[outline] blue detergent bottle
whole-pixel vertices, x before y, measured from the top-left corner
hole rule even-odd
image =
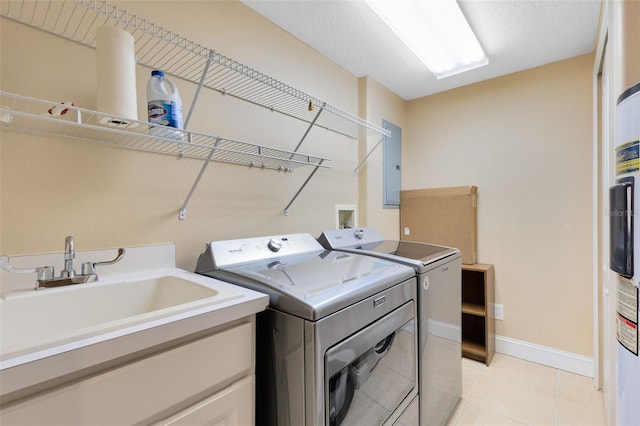
[[[179,93],[175,84],[171,81],[165,78],[164,73],[159,70],[152,70],[147,86],[148,121],[150,124],[149,133],[155,136],[179,140],[183,140],[183,133],[172,129],[183,129],[182,109],[182,105]]]

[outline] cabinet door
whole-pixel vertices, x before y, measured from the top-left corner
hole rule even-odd
[[[253,401],[253,378],[250,376],[241,380],[210,397],[164,421],[158,423],[158,425],[189,426],[205,425],[218,426],[245,426],[254,424]]]
[[[143,424],[172,414],[185,407],[189,399],[212,394],[237,378],[252,374],[252,355],[253,323],[244,323],[216,334],[105,372],[41,395],[22,401],[0,411],[0,422],[3,426],[16,425],[80,425],[105,426],[135,424]]]

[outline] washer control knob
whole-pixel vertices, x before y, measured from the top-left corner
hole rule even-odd
[[[278,252],[282,248],[283,244],[281,239],[275,238],[273,238],[269,240],[268,244],[268,248],[273,252]]]
[[[363,230],[356,230],[354,233],[354,237],[359,240],[363,238]]]

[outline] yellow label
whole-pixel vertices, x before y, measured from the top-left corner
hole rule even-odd
[[[616,173],[617,175],[636,172],[640,170],[640,139],[635,141],[629,142],[616,148]]]

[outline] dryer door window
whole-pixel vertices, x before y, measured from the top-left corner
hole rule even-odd
[[[325,354],[325,411],[326,424],[331,426],[365,424],[370,425],[380,425],[388,418],[417,385],[416,348],[417,343],[413,301],[402,306],[331,348]]]

